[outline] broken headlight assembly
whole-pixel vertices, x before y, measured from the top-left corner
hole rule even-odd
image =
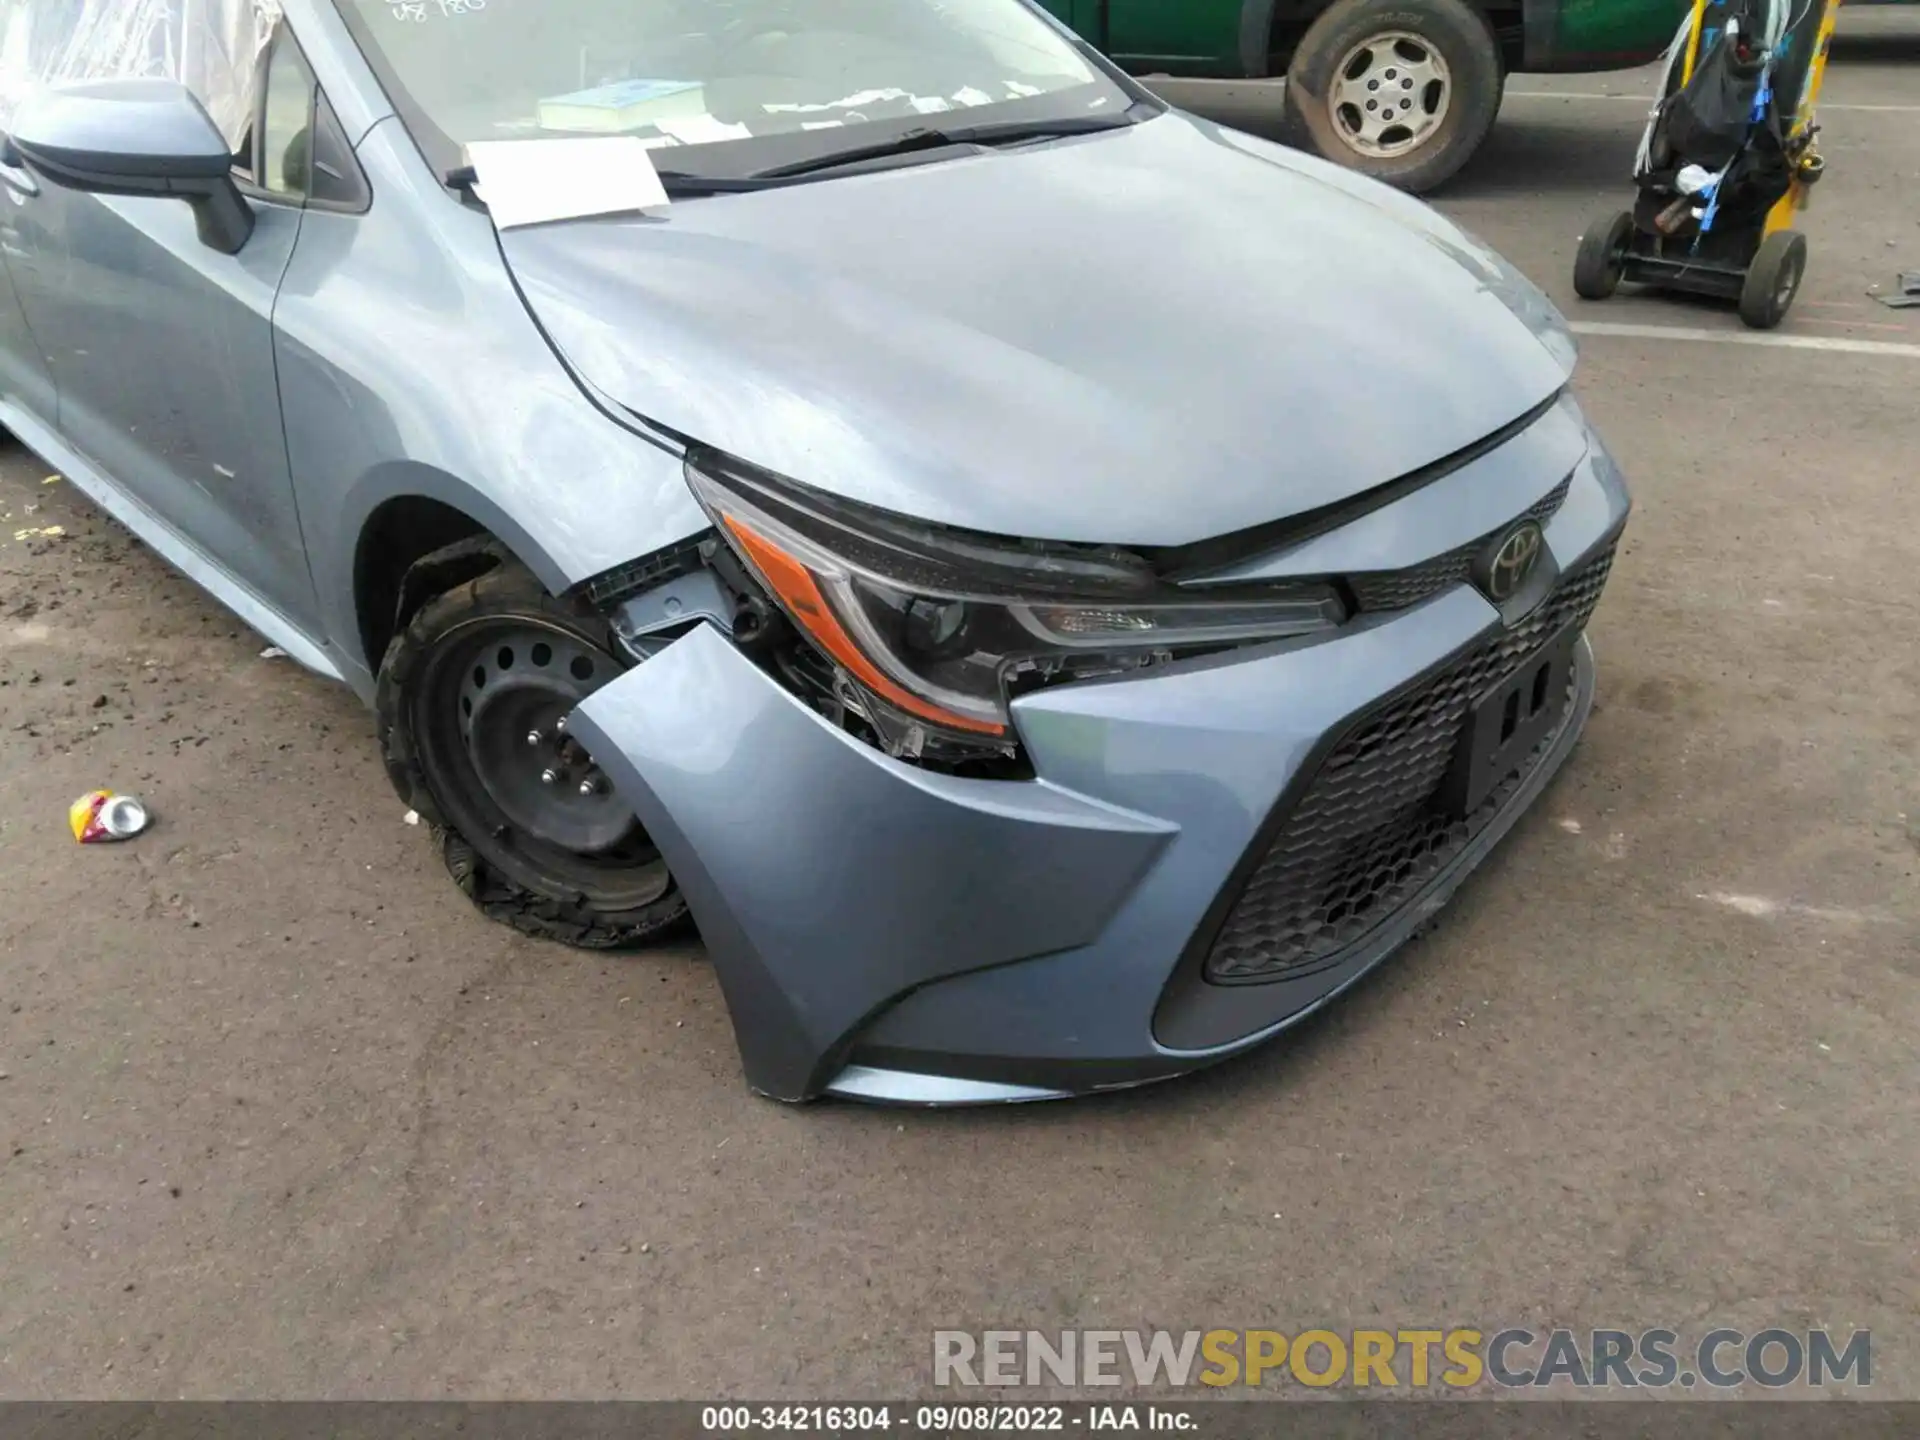
[[[951,759],[1017,753],[1008,703],[1020,691],[1048,682],[1122,673],[1181,655],[1332,630],[1346,617],[1340,598],[1330,585],[1296,584],[1200,598],[1164,583],[1142,555],[1119,548],[1016,540],[958,531],[824,494],[712,452],[691,452],[686,477],[732,553],[827,665],[816,668],[837,698],[869,723],[882,747],[895,756]]]

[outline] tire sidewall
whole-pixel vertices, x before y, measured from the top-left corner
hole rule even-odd
[[[674,883],[664,896],[632,910],[600,910],[580,900],[558,898],[544,876],[508,856],[485,859],[472,832],[484,822],[439,783],[420,730],[437,698],[430,693],[449,651],[477,628],[499,619],[532,616],[612,654],[611,633],[604,619],[552,598],[523,567],[510,563],[429,600],[395,638],[382,662],[377,681],[376,714],[383,759],[398,793],[441,835],[442,847],[463,888],[489,916],[534,934],[592,948],[628,944],[667,927],[685,915],[685,901]]]
[[[1774,328],[1780,324],[1804,283],[1806,262],[1806,246],[1804,238],[1798,231],[1780,231],[1764,240],[1750,267],[1738,306],[1742,319],[1749,327],[1765,330]],[[1779,293],[1780,282],[1789,265],[1795,270],[1793,286],[1783,298]]]
[[[1632,242],[1633,222],[1630,212],[1617,212],[1595,221],[1582,236],[1576,257],[1574,281],[1576,294],[1587,300],[1603,300],[1615,293],[1624,275],[1625,256],[1622,252]]]
[[[1288,71],[1284,103],[1287,137],[1346,167],[1416,194],[1433,188],[1455,175],[1485,140],[1497,114],[1504,80],[1496,40],[1484,16],[1459,0],[1338,0],[1315,21],[1300,42]],[[1433,135],[1411,152],[1389,159],[1369,158],[1347,145],[1334,123],[1325,98],[1337,76],[1335,68],[1361,41],[1393,30],[1417,36],[1441,55],[1448,68],[1452,90],[1448,113]]]

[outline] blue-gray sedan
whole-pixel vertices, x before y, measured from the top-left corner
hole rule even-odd
[[[631,946],[695,921],[726,995],[749,1084],[785,1101],[833,1094],[923,1104],[1046,1098],[1160,1079],[1246,1050],[1330,1000],[1419,930],[1549,782],[1583,729],[1595,683],[1586,632],[1630,508],[1620,472],[1568,392],[1575,352],[1556,309],[1505,261],[1423,204],[1341,169],[1168,109],[1025,0],[214,0],[233,42],[178,48],[71,21],[73,0],[15,0],[59,34],[0,145],[0,421],[291,656],[366,698],[397,790],[432,825],[454,879],[490,917],[582,947]],[[84,0],[108,17],[164,8]]]

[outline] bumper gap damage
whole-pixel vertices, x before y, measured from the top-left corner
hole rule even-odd
[[[799,1101],[821,1094],[841,1064],[850,1038],[878,1006],[931,981],[1091,943],[1160,852],[1176,827],[1041,783],[965,779],[921,769],[878,754],[806,708],[711,627],[697,627],[586,699],[568,721],[637,812],[685,892],[728,1003],[749,1083],[774,1098]]]

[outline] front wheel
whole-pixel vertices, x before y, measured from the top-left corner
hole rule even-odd
[[[1337,162],[1416,194],[1431,190],[1457,174],[1485,140],[1498,111],[1504,79],[1495,38],[1483,16],[1459,0],[1337,0],[1306,30],[1289,67],[1283,102],[1283,127],[1288,139]]]
[[[1573,276],[1574,290],[1580,298],[1591,301],[1606,300],[1615,293],[1623,277],[1625,255],[1633,233],[1633,216],[1623,211],[1597,220],[1583,235],[1577,252]]]
[[[1745,277],[1738,303],[1739,316],[1748,327],[1760,330],[1772,329],[1780,324],[1796,296],[1805,272],[1807,248],[1804,236],[1792,230],[1780,230],[1766,237],[1759,247]]]
[[[622,672],[603,619],[551,597],[527,569],[500,552],[497,567],[427,602],[389,648],[379,673],[376,708],[382,750],[395,789],[435,828],[449,872],[482,913],[525,933],[592,950],[631,946],[659,934],[687,914],[685,902],[660,853],[592,756],[566,732],[565,718],[586,696]]]

